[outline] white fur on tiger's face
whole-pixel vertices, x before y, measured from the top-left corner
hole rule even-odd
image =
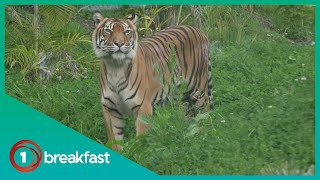
[[[94,19],[96,23],[96,28],[93,34],[95,35],[92,40],[93,44],[94,51],[97,57],[101,58],[105,57],[106,60],[110,61],[109,64],[119,65],[123,65],[125,63],[129,63],[135,55],[137,48],[137,34],[134,19],[130,20],[117,19],[113,18],[104,18],[99,14],[96,13],[94,16]]]

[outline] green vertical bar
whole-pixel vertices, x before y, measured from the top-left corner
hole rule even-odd
[[[4,96],[2,95],[5,93],[4,89],[5,81],[4,77],[5,73],[5,52],[4,54],[5,48],[5,26],[5,17],[4,9],[5,7],[1,2],[0,7],[0,35],[1,39],[0,50],[0,96]]]
[[[108,4],[137,5],[160,5],[168,4],[173,5],[185,4],[214,5],[212,4],[221,5],[229,5],[250,4],[273,5],[295,5],[316,4],[318,0],[261,0],[134,0],[136,1],[128,0],[120,0],[122,1],[116,0],[94,0],[90,1],[86,0],[61,0],[57,1],[45,0],[2,0],[4,4],[16,5],[45,4],[71,4],[75,5],[88,4],[92,5],[101,4]]]
[[[315,93],[316,91],[315,96],[315,130],[315,149],[316,155],[315,153],[316,162],[318,162],[320,161],[319,152],[320,147],[319,142],[319,128],[320,124],[319,119],[319,109],[320,105],[319,101],[320,95],[319,96],[320,91],[319,88],[319,84],[320,62],[319,57],[320,59],[319,50],[320,50],[319,45],[320,39],[319,35],[320,31],[319,28],[320,12],[319,8],[316,4],[315,10],[316,8],[315,23]],[[320,169],[319,164],[317,165],[316,166],[316,174],[319,174]]]

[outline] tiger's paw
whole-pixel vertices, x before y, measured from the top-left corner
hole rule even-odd
[[[105,146],[115,151],[119,151],[123,150],[123,140],[117,140],[119,141],[115,140],[110,140],[112,141],[108,141]]]
[[[115,151],[122,151],[123,150],[123,146],[121,145],[115,144],[111,146],[111,149]]]

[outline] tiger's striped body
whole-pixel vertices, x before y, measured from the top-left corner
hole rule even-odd
[[[130,115],[136,118],[136,129],[138,135],[144,132],[149,126],[139,121],[139,116],[146,115],[152,115],[155,105],[165,101],[170,91],[170,82],[179,85],[179,77],[185,78],[187,85],[187,97],[185,100],[199,107],[207,107],[210,103],[212,107],[213,105],[211,94],[211,79],[209,54],[207,38],[197,29],[189,26],[180,26],[166,29],[153,36],[143,39],[138,45],[137,38],[136,27],[132,21],[128,20],[108,19],[106,18],[100,21],[93,35],[93,46],[97,56],[102,59],[101,64],[100,78],[101,92],[101,99],[103,106],[103,111],[109,139],[122,140],[124,127],[123,116]],[[173,52],[176,66],[173,72],[170,72],[170,60]],[[109,33],[106,31],[106,26],[113,27],[113,31]],[[121,45],[118,50],[114,50],[112,44]],[[108,50],[105,50],[104,45],[112,47]],[[118,36],[112,37],[114,33],[119,33]],[[116,28],[120,32],[114,32]],[[127,27],[131,32],[126,31]],[[104,37],[102,37],[105,31]]]

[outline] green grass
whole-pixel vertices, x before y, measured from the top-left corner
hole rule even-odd
[[[308,43],[292,43],[282,35],[259,26],[256,20],[250,19],[246,24],[241,41],[233,41],[237,43],[220,43],[214,40],[211,44],[212,72],[214,88],[215,110],[192,117],[186,117],[180,102],[174,101],[165,107],[158,107],[154,116],[144,119],[154,127],[146,135],[135,137],[133,120],[128,119],[124,149],[121,153],[125,156],[159,174],[192,175],[212,174],[217,175],[279,175],[294,174],[301,175],[310,169],[314,175],[315,153],[315,78],[314,47]],[[96,141],[105,144],[107,139],[101,111],[98,78],[98,70],[93,69],[92,64],[88,67],[87,78],[77,79],[64,78],[48,82],[27,82],[22,80],[22,76],[18,69],[10,69],[6,71],[6,92],[10,95],[52,117]],[[248,33],[246,29],[257,33]]]
[[[100,93],[97,73],[90,72],[86,79],[78,80],[74,80],[68,79],[59,81],[57,80],[49,82],[28,82],[22,81],[21,74],[17,71],[6,73],[6,92],[10,95],[38,110],[58,120],[64,124],[97,141],[106,142],[106,135],[104,123],[102,119],[102,114],[99,93]]]
[[[213,68],[215,110],[209,113],[209,116],[204,115],[196,117],[192,122],[185,121],[177,111],[177,104],[161,109],[150,121],[154,128],[146,136],[130,141],[124,155],[160,174],[207,174],[234,175],[277,174],[279,169],[283,169],[284,164],[289,163],[287,171],[298,170],[303,171],[312,164],[314,164],[314,76],[314,52],[312,47],[297,45],[291,45],[285,42],[273,42],[271,37],[269,41],[259,41],[239,47],[227,47],[219,49],[213,48],[214,59]],[[267,168],[275,170],[265,172]]]

